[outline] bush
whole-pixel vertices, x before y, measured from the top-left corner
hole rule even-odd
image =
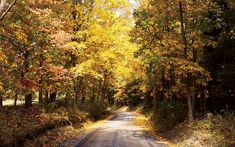
[[[69,111],[68,114],[68,118],[70,122],[71,122],[73,126],[77,127],[81,127],[82,125],[82,123],[86,122],[86,116],[85,112],[82,112],[78,110],[72,110],[74,111]]]
[[[161,103],[160,101],[157,107],[156,118],[152,118],[154,119],[154,123],[158,130],[163,131],[171,129],[176,125],[181,122],[185,120],[187,114],[187,110],[185,105],[181,103],[177,102],[173,102],[171,103],[167,101],[162,101]]]
[[[78,103],[78,107],[83,111],[87,112],[90,116],[92,118],[96,120],[101,118],[105,115],[106,111],[106,107],[104,103],[97,101],[89,101],[82,103],[83,102]]]

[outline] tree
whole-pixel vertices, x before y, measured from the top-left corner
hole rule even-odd
[[[177,97],[181,99],[183,95],[186,95],[188,100],[188,119],[191,123],[193,119],[194,104],[193,101],[200,91],[196,87],[205,87],[210,79],[209,73],[197,63],[198,59],[197,56],[207,40],[203,38],[202,29],[206,22],[204,13],[208,11],[209,2],[202,2],[182,1],[179,3],[169,0],[167,1],[148,1],[142,4],[142,6],[135,13],[136,23],[136,27],[135,31],[138,36],[134,36],[134,41],[143,45],[137,53],[137,55],[141,57],[148,71],[148,80],[151,85],[150,87],[154,96],[154,104],[158,96],[160,100],[167,98],[171,100]]]

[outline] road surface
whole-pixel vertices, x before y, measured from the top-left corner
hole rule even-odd
[[[134,113],[128,112],[118,112],[115,117],[111,120],[107,121],[99,128],[95,130],[90,133],[84,135],[72,146],[75,147],[167,147],[168,145],[163,143],[163,142],[158,141],[150,136],[144,131],[143,127],[134,125],[133,120],[134,120],[136,116]]]

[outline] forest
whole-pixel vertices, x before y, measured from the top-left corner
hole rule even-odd
[[[230,0],[0,0],[0,147],[17,146],[72,146],[70,145],[60,145],[70,138],[74,138],[87,123],[94,123],[116,112],[119,108],[128,107],[128,111],[135,111],[146,117],[154,133],[165,138],[177,146],[235,146],[235,140],[235,0]]]

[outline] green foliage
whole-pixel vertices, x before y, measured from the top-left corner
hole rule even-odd
[[[171,103],[167,101],[161,101],[163,102],[159,102],[159,103],[157,106],[157,112],[152,112],[155,113],[156,113],[156,118],[152,118],[154,122],[157,129],[161,131],[165,131],[171,129],[176,125],[181,122],[183,122],[186,118],[187,113],[186,112],[187,109],[185,105],[181,103],[177,102],[173,102]]]
[[[141,80],[137,79],[133,80],[129,82],[128,82],[123,90],[123,94],[122,94],[116,98],[116,102],[118,103],[122,103],[124,105],[128,105],[132,107],[135,107],[143,103],[143,91],[141,89]]]
[[[77,104],[78,106],[81,110],[86,112],[91,119],[93,119],[97,120],[103,118],[107,112],[106,110],[106,106],[103,102],[97,101],[87,101],[85,102],[80,102]]]

